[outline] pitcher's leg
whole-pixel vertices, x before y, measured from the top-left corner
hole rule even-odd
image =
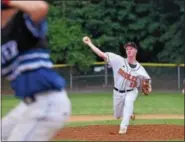
[[[113,96],[113,102],[114,116],[116,119],[122,118],[123,114],[124,99],[125,96],[123,96],[117,95],[116,92]]]
[[[134,102],[132,101],[126,101],[125,104],[123,111],[123,116],[124,116],[122,120],[120,125],[120,129],[124,129],[122,128],[126,129],[127,129],[127,128],[129,124],[130,119],[133,113],[134,106]]]
[[[23,104],[22,102],[18,105],[12,110],[4,117],[2,119],[2,133],[1,138],[2,136],[2,141],[6,141],[10,135],[12,131],[18,122],[21,121],[22,117],[22,114],[26,111],[27,107],[24,103]]]
[[[126,133],[127,131],[127,130],[129,123],[130,120],[132,115],[133,115],[134,107],[134,103],[137,97],[138,93],[135,91],[128,93],[127,94],[125,98],[125,104],[123,110],[123,118],[120,125],[120,130],[124,132],[119,132],[122,133]]]

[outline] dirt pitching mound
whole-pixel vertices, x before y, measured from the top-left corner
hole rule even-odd
[[[113,115],[85,115],[77,116],[73,115],[75,116],[71,116],[69,120],[67,121],[72,122],[77,122],[92,121],[110,120],[115,120],[115,116],[114,118]],[[135,115],[136,119],[184,119],[184,115],[170,114],[147,114],[147,115],[145,114],[141,115],[140,113],[139,115],[137,114]]]
[[[129,127],[126,135],[122,135],[118,134],[119,126],[111,125],[93,125],[91,126],[75,127],[71,127],[65,128],[60,132],[56,135],[55,139],[58,140],[82,140],[107,141],[142,141],[161,140],[183,140],[184,138],[184,126],[178,125],[132,125]]]

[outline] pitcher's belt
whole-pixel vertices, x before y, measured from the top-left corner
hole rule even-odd
[[[134,90],[135,89],[124,90],[120,90],[115,87],[114,86],[114,90],[115,90],[121,93],[129,92]]]

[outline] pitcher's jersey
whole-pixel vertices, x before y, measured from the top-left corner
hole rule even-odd
[[[11,81],[11,86],[15,92],[16,96],[18,96],[22,98],[26,96],[30,96],[36,93],[49,90],[59,90],[63,88],[65,84],[65,81],[51,69],[53,64],[50,58],[50,53],[48,49],[48,43],[46,38],[47,28],[47,23],[45,19],[35,24],[28,15],[20,11],[19,10],[12,18],[1,31],[2,35],[1,48],[1,65],[2,69],[1,72],[2,76]]]
[[[115,87],[120,90],[127,90],[140,87],[141,79],[151,79],[147,72],[146,71],[141,64],[137,62],[135,68],[131,68],[129,64],[127,59],[120,56],[116,54],[110,52],[106,52],[107,59],[107,63],[112,67],[113,71],[114,83],[114,87]]]

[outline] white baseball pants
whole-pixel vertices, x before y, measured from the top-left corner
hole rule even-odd
[[[36,102],[33,103],[29,105],[27,105],[23,102],[22,102],[10,112],[2,119],[2,140],[5,141],[49,141],[56,133],[56,132],[64,126],[66,120],[70,117],[71,111],[71,104],[69,99],[65,91],[55,92],[57,91],[52,91],[50,92],[45,92],[44,94],[42,93],[36,95]]]
[[[134,103],[138,95],[138,91],[137,89],[133,89],[135,90],[125,93],[119,93],[118,91],[114,90],[113,93],[113,100],[114,118],[115,116],[118,120],[118,118],[122,118],[121,125],[120,123],[120,128],[127,128],[129,124],[130,118],[132,116],[134,108]]]

